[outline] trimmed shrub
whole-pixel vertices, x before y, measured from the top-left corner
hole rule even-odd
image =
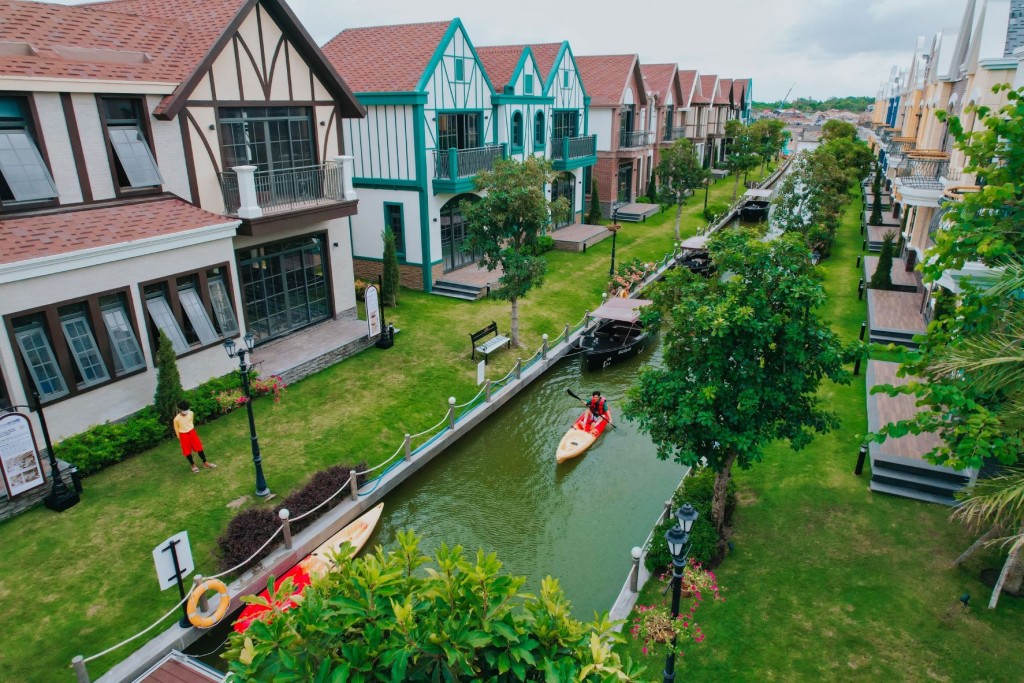
[[[394,307],[398,305],[400,275],[395,236],[390,227],[386,227],[382,234],[383,246],[383,270],[380,301],[383,306]]]
[[[591,185],[591,200],[589,212],[587,215],[587,223],[593,225],[600,225],[602,216],[600,204],[597,179],[593,177]]]
[[[230,569],[248,558],[271,537],[280,524],[276,511],[268,508],[254,507],[240,512],[230,521],[226,530],[217,540],[222,555],[220,565],[222,570]],[[256,561],[268,555],[272,549],[271,544],[255,557]]]
[[[715,477],[715,473],[712,469],[702,468],[689,475],[673,496],[672,503],[673,512],[685,502],[689,502],[700,515],[691,532],[690,540],[691,546],[689,557],[701,563],[707,568],[713,568],[721,562],[722,558],[718,553],[718,538],[711,521],[711,512]],[[663,572],[673,562],[665,540],[665,533],[676,524],[674,516],[660,523],[654,530],[650,547],[645,560],[646,568],[653,573]],[[728,525],[736,503],[735,493],[736,489],[735,479],[731,479],[728,488],[726,508],[726,521]]]
[[[555,239],[549,235],[542,235],[537,238],[536,244],[528,247],[528,251],[533,255],[538,256],[552,250],[554,246]]]
[[[644,203],[657,203],[658,198],[658,194],[654,175],[652,174],[647,183],[646,192],[647,201]]]
[[[287,509],[293,519],[315,508],[337,492],[347,482],[350,470],[354,469],[359,473],[368,469],[367,462],[363,461],[355,465],[336,465],[316,473],[302,488],[294,492],[275,508],[275,514],[282,509]],[[291,524],[292,531],[296,532],[308,526],[342,500],[347,493],[342,492],[330,504],[326,505],[316,512],[298,521]],[[360,474],[356,479],[361,487],[367,480],[367,474]]]
[[[712,222],[716,220],[727,213],[729,209],[729,205],[722,202],[713,202],[704,209],[703,213],[705,220]]]
[[[894,232],[890,231],[884,235],[881,250],[875,271],[872,276],[868,286],[873,289],[886,290],[893,290],[893,284],[891,274],[893,259],[894,244],[896,236]]]
[[[184,396],[179,370],[176,364],[176,356],[171,341],[161,329],[158,334],[158,342],[156,354],[157,380],[154,398],[154,405],[158,418],[165,426],[165,430],[170,430],[174,417],[178,411],[177,404]]]

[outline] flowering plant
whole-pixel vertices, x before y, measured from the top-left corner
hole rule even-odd
[[[255,396],[273,394],[275,402],[280,402],[281,394],[287,387],[280,375],[269,375],[265,378],[255,377],[250,380],[250,395]],[[245,405],[247,400],[240,389],[232,389],[219,392],[214,396],[222,413],[226,413]]]
[[[692,613],[685,612],[673,618],[667,607],[663,605],[637,605],[635,609],[636,614],[630,630],[632,637],[641,642],[641,648],[644,655],[649,655],[654,648],[663,650],[667,653],[682,654],[683,644],[688,641],[699,643],[705,639],[705,635],[698,624],[693,619]]]
[[[609,285],[609,292],[613,293],[619,290],[630,290],[643,279],[647,272],[652,269],[653,264],[646,264],[635,258],[630,261],[622,263],[618,266],[616,273],[610,280]]]
[[[720,595],[720,591],[714,572],[704,569],[701,563],[691,558],[683,568],[681,583],[683,594],[693,598],[695,605],[699,605],[704,598],[710,596],[712,600],[724,602],[724,598]],[[670,570],[660,576],[661,582],[670,583],[672,579],[672,574]]]

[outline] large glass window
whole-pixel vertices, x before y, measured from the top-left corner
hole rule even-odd
[[[100,101],[108,136],[113,152],[112,158],[119,188],[144,188],[162,185],[162,181],[157,165],[145,133],[143,104],[140,98],[103,98]]]
[[[399,203],[384,202],[385,220],[385,224],[390,228],[395,240],[396,253],[400,257],[405,257],[404,228],[403,205]]]
[[[147,311],[152,324],[151,335],[155,349],[158,330],[162,332],[169,338],[177,356],[194,349],[207,347],[220,342],[226,337],[233,336],[239,329],[226,282],[226,268],[216,267],[211,269],[189,273],[144,285],[143,292]]]
[[[320,234],[251,248],[237,252],[240,279],[248,326],[261,340],[281,336],[294,330],[327,318],[330,314],[329,283],[325,263],[324,235]]]
[[[578,118],[579,116],[577,111],[554,111],[552,117],[552,128],[551,135],[552,139],[556,139],[566,137],[578,137]]]
[[[122,294],[100,298],[100,302],[102,318],[110,340],[115,369],[115,374],[119,376],[141,368],[145,366],[145,360],[128,317]]]
[[[625,105],[620,112],[620,133],[629,133],[634,131],[635,105]]]
[[[438,143],[437,148],[442,151],[450,148],[467,149],[480,147],[479,128],[479,121],[480,115],[476,113],[466,114],[437,114]]]
[[[258,171],[286,170],[317,165],[316,152],[310,107],[229,107],[218,109],[222,148],[226,170],[240,165],[255,165]]]
[[[545,142],[545,120],[543,112],[537,112],[535,116],[534,127],[534,145],[535,149],[542,149]]]
[[[665,108],[664,140],[672,140],[672,133],[674,125],[674,107],[670,105]]]
[[[66,395],[68,390],[57,362],[41,316],[31,316],[33,317],[16,321],[15,334],[18,345],[33,382],[42,400],[51,400]]]
[[[87,318],[84,305],[78,304],[63,310],[60,319],[61,326],[75,365],[76,384],[80,387],[92,386],[109,380],[109,375],[98,348]]]
[[[32,127],[27,98],[15,96],[0,96],[0,202],[27,202],[54,199],[58,194],[51,175],[39,151]]]
[[[474,195],[466,194],[451,199],[441,208],[440,217],[442,256],[445,272],[450,271],[475,262],[481,257],[481,253],[477,251],[467,250],[468,226],[461,209],[464,202],[475,201],[479,198]]]
[[[511,145],[515,148],[521,149],[523,145],[523,119],[521,112],[515,111],[512,117],[511,124]]]

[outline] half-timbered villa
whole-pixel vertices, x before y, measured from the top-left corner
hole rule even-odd
[[[576,62],[590,98],[590,130],[597,135],[597,162],[595,170],[603,215],[611,216],[616,206],[631,203],[644,193],[653,168],[653,135],[648,96],[637,54],[621,55],[577,56]]]
[[[345,174],[342,120],[363,115],[362,108],[284,2],[277,0],[119,0],[78,7],[0,0],[0,331],[0,401],[23,405],[39,392],[55,439],[132,413],[151,401],[155,385],[154,356],[159,332],[173,343],[184,385],[192,386],[232,370],[221,343],[251,329],[261,342],[304,332],[314,323],[356,316],[348,217],[356,213],[357,201]]]
[[[652,162],[655,169],[659,165],[661,149],[669,146],[676,140],[686,137],[685,118],[685,98],[679,76],[680,72],[677,64],[642,64],[641,70],[650,98],[653,112],[652,127],[654,134],[653,157]]]
[[[699,75],[692,100],[692,108],[695,113],[696,125],[703,154],[702,159],[706,168],[711,168],[714,156],[714,149],[715,111],[713,104],[718,85],[718,75]]]

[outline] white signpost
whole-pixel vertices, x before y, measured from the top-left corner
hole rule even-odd
[[[478,386],[484,383],[485,379],[486,365],[486,361],[480,361],[477,366],[477,384]]]
[[[381,322],[377,288],[372,285],[366,287],[364,296],[369,335],[371,338],[380,335],[382,327]]]
[[[28,417],[20,413],[11,413],[0,416],[0,472],[10,498],[43,485],[45,481],[38,451],[36,447]]]
[[[187,531],[183,531],[164,541],[153,550],[153,556],[161,591],[165,590],[175,585],[194,571],[195,567],[189,543]]]

